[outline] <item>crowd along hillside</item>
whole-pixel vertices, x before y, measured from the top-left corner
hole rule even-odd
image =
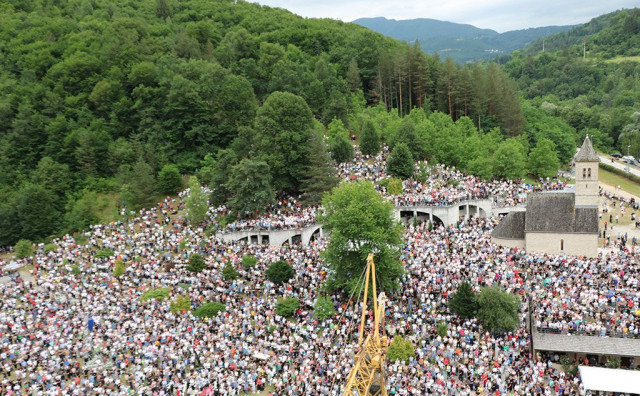
[[[516,85],[497,64],[463,66],[424,54],[419,47],[386,38],[362,27],[331,20],[301,18],[285,10],[239,1],[74,1],[64,2],[11,0],[0,4],[0,89],[0,244],[9,245],[24,237],[38,242],[52,235],[84,229],[90,224],[119,218],[119,214],[155,204],[162,194],[173,194],[183,186],[180,175],[197,173],[201,183],[218,186],[213,202],[229,203],[241,175],[260,169],[258,184],[271,187],[274,192],[309,192],[320,185],[318,177],[332,173],[327,147],[336,162],[348,160],[351,147],[346,141],[351,134],[359,137],[369,120],[373,136],[392,146],[402,141],[412,148],[413,156],[473,170],[485,177],[525,174],[526,160],[515,170],[493,165],[493,155],[504,140],[508,153],[518,152],[525,159],[543,137],[551,140],[561,162],[567,162],[575,146],[575,131],[564,123],[544,114],[527,121],[524,117]],[[321,167],[309,167],[309,153]]]

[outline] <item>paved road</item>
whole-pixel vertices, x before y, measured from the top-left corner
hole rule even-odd
[[[632,165],[625,164],[622,160],[617,160],[612,163],[610,157],[603,156],[599,156],[601,162],[615,167],[621,170],[626,171],[627,166],[629,166],[630,173],[640,177],[640,170],[639,168]]]

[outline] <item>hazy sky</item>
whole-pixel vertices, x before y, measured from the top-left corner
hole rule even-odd
[[[249,0],[260,4],[283,8],[301,16],[339,19],[345,21],[350,21],[363,17],[374,17],[383,16],[390,19],[400,19],[429,18],[453,22],[470,24],[480,28],[488,28],[501,32],[532,27],[555,25],[568,25],[584,23],[597,16],[620,9],[637,7],[640,3],[636,0],[404,0],[400,1],[384,0]]]

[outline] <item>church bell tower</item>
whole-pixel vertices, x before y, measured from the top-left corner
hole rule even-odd
[[[589,136],[587,135],[578,153],[574,158],[575,166],[575,205],[583,207],[593,206],[598,207],[599,201],[598,168],[599,170],[599,158],[592,146]]]

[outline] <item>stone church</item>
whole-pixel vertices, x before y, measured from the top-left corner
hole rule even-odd
[[[527,194],[526,211],[511,212],[496,226],[492,233],[492,241],[500,246],[521,248],[529,252],[593,257],[597,256],[598,242],[598,211],[599,197],[598,174],[599,159],[587,135],[575,159],[575,189],[566,189],[562,191],[536,192]]]

